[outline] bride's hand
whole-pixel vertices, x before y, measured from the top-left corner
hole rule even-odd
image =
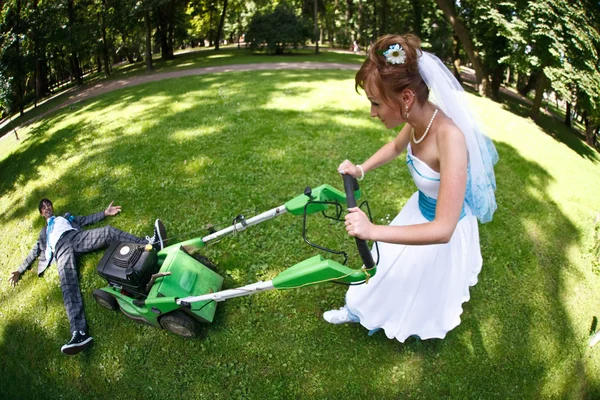
[[[337,171],[341,174],[346,174],[351,176],[355,178],[357,178],[361,177],[362,173],[360,169],[356,167],[353,163],[348,160],[344,160],[339,166]]]
[[[346,229],[349,235],[361,239],[366,240],[370,240],[371,235],[374,225],[367,216],[359,207],[354,207],[347,210],[350,212],[345,216],[345,221]]]

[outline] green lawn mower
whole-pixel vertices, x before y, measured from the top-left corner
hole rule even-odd
[[[197,238],[171,245],[157,252],[152,247],[131,243],[113,243],[104,254],[97,268],[98,274],[108,281],[108,286],[94,291],[93,296],[100,305],[111,310],[120,310],[131,319],[165,329],[184,338],[195,338],[199,332],[199,323],[212,323],[218,302],[273,289],[289,289],[327,282],[334,282],[346,284],[360,284],[368,281],[376,272],[376,267],[366,241],[356,238],[356,244],[364,265],[360,268],[353,269],[346,266],[347,254],[313,244],[306,237],[306,215],[321,212],[326,217],[343,221],[342,214],[344,202],[349,207],[356,207],[356,200],[361,195],[357,180],[348,175],[343,175],[345,193],[325,184],[314,189],[306,188],[303,194],[295,197],[283,205],[248,219],[238,216],[229,227],[201,238]],[[319,249],[344,256],[344,264],[316,255],[285,270],[272,280],[258,282],[234,289],[221,290],[223,278],[215,272],[211,261],[189,249],[199,249],[222,237],[287,213],[304,216],[303,237],[308,244]],[[335,207],[335,213],[327,212]]]

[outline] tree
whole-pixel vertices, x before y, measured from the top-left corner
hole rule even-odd
[[[216,38],[215,47],[215,51],[219,51],[219,44],[223,31],[223,27],[225,22],[225,18],[227,7],[228,0],[223,0],[223,9],[222,11]]]
[[[161,58],[164,60],[169,60],[174,58],[174,44],[177,40],[181,40],[186,37],[187,33],[186,25],[187,21],[186,15],[187,5],[187,0],[156,0],[157,7],[154,8],[154,12],[156,24],[155,40],[160,45],[161,51]]]
[[[78,86],[83,84],[82,76],[78,54],[79,46],[77,38],[77,34],[79,29],[78,22],[76,15],[75,2],[74,0],[67,0],[68,29],[69,41],[68,45],[70,54],[70,61],[72,76],[76,81]]]
[[[148,6],[144,6],[143,9],[144,20],[145,32],[145,48],[146,70],[150,72],[153,68],[151,41],[152,31],[150,16],[150,9]]]
[[[0,39],[0,76],[2,80],[0,86],[3,108],[7,109],[9,113],[18,109],[22,116],[24,109],[24,96],[26,56],[23,51],[24,47],[22,38],[24,31],[25,22],[23,18],[22,0],[12,0],[4,3],[2,10],[2,22],[0,26],[0,31],[2,35]]]
[[[518,65],[524,65],[537,75],[536,93],[530,115],[534,119],[538,118],[544,91],[551,87],[561,97],[571,102],[575,96],[585,105],[589,115],[593,114],[594,105],[598,96],[597,89],[600,85],[600,79],[597,65],[600,36],[586,12],[582,1],[553,0],[529,1],[519,15],[512,23],[514,27],[514,50],[511,60]]]
[[[315,54],[319,54],[319,39],[318,18],[318,0],[314,0],[314,36],[315,50]]]
[[[46,24],[52,19],[47,17],[52,13],[46,8],[40,9],[38,0],[33,0],[31,5],[30,16],[29,36],[32,42],[33,47],[35,84],[35,103],[44,96],[49,93],[48,72],[46,49],[48,37],[48,33],[53,29]]]
[[[508,66],[507,58],[511,52],[510,36],[511,32],[509,20],[518,13],[518,7],[515,1],[505,0],[488,0],[484,1],[472,0],[463,0],[460,4],[461,15],[478,51],[485,70],[489,75],[490,83],[490,96],[498,101],[500,86],[504,78],[504,73]]]
[[[300,44],[302,44],[311,37],[310,29],[307,24],[300,20],[290,8],[284,3],[280,3],[271,13],[257,13],[250,22],[246,36],[246,41],[250,43],[250,47],[254,50],[261,48],[266,47],[268,53],[283,54],[286,47],[291,45],[295,48]]]
[[[444,13],[447,19],[451,24],[475,70],[477,86],[479,92],[489,97],[491,94],[491,88],[488,79],[487,71],[482,61],[471,37],[463,22],[457,17],[454,7],[454,2],[451,0],[435,0]]]

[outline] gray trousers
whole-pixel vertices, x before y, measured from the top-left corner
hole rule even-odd
[[[58,267],[58,271],[64,303],[70,325],[71,332],[78,330],[87,332],[87,324],[84,313],[83,304],[76,267],[76,257],[108,246],[113,242],[128,242],[146,244],[146,240],[135,236],[117,229],[111,226],[105,226],[105,227],[87,230],[66,232],[60,239],[56,247],[55,255]]]

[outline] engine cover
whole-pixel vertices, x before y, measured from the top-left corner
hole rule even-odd
[[[134,243],[115,242],[111,244],[100,261],[97,268],[98,274],[104,278],[110,283],[140,292],[148,282],[152,274],[156,273],[159,268],[157,261],[157,253],[155,249],[146,250],[146,246]]]

